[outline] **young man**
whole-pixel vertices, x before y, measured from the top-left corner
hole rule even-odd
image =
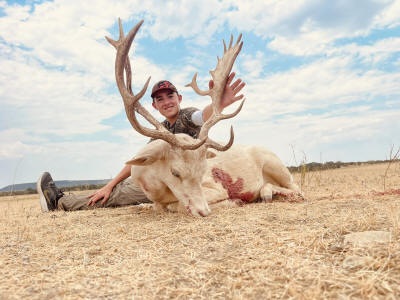
[[[59,209],[68,210],[74,210],[87,209],[95,207],[113,207],[138,204],[151,202],[137,186],[133,184],[130,180],[126,180],[131,174],[131,165],[126,165],[115,178],[105,186],[89,196],[76,195],[72,194],[65,195],[54,183],[51,176],[48,172],[43,173],[38,180],[37,185],[37,190],[39,194],[41,207],[43,212]],[[175,86],[170,81],[162,80],[155,84],[152,89],[153,107],[157,110],[166,118],[162,123],[166,129],[173,133],[185,133],[197,139],[201,126],[212,115],[212,106],[208,105],[202,111],[192,107],[181,109],[180,104],[183,96],[179,94]],[[235,73],[231,73],[227,81],[220,107],[220,111],[231,104],[243,98],[243,94],[239,95],[238,94],[246,84],[239,79],[232,83]],[[209,81],[209,87],[213,88],[213,82]]]

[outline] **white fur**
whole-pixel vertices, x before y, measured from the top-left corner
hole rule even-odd
[[[203,146],[195,150],[184,150],[173,146],[162,140],[157,140],[148,144],[139,152],[137,156],[126,163],[132,165],[132,180],[140,186],[148,198],[155,203],[155,208],[179,211],[186,211],[195,216],[207,216],[210,212],[209,204],[215,205],[229,199],[228,192],[212,175],[212,169],[217,168],[229,176],[233,184],[243,183],[239,192],[251,194],[250,202],[259,199],[263,201],[269,201],[274,193],[288,194],[299,192],[299,188],[294,183],[291,174],[275,154],[263,148],[255,146],[241,146],[235,145],[225,152],[210,151]],[[192,138],[184,134],[177,134],[177,138],[187,140]]]

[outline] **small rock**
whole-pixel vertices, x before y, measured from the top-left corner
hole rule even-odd
[[[336,243],[337,244],[332,244],[329,249],[331,250],[329,251],[339,252],[344,250],[342,249],[344,249],[342,244]]]
[[[369,257],[363,257],[355,255],[353,256],[349,256],[345,258],[342,264],[343,268],[348,269],[353,269],[359,267],[369,266],[373,262],[373,258]]]
[[[344,245],[346,246],[350,245],[362,247],[368,246],[374,243],[387,243],[391,241],[391,236],[390,232],[382,231],[366,231],[364,232],[356,232],[345,235],[344,240]]]
[[[86,253],[93,256],[94,255],[96,255],[101,254],[102,250],[100,247],[97,247],[89,249]]]
[[[30,257],[28,256],[23,256],[22,258],[23,264],[29,264],[30,262]]]

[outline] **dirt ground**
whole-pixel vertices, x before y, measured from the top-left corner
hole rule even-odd
[[[0,299],[196,299],[267,299],[271,298],[314,299],[332,298],[349,299],[400,299],[400,163],[394,163],[385,177],[386,190],[382,184],[387,164],[368,165],[294,175],[306,197],[306,201],[299,203],[278,202],[253,204],[231,208],[218,208],[207,218],[198,218],[176,213],[160,213],[140,207],[128,207],[113,209],[98,209],[89,211],[41,213],[37,195],[0,198]],[[343,236],[349,233],[372,230],[391,232],[391,242],[361,247],[343,246]],[[343,262],[349,257],[363,258],[363,263],[352,267]]]

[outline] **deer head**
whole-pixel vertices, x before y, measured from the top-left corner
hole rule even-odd
[[[133,27],[125,38],[123,31],[120,19],[119,26],[120,35],[117,41],[106,37],[107,41],[116,48],[117,52],[115,64],[115,73],[117,85],[123,100],[127,117],[134,129],[141,134],[156,139],[161,139],[169,145],[160,142],[147,144],[138,155],[128,163],[140,167],[141,174],[152,173],[152,186],[146,185],[149,190],[143,189],[152,202],[163,201],[154,189],[167,186],[169,191],[173,194],[176,200],[181,202],[191,214],[206,216],[210,211],[201,189],[201,182],[206,169],[206,162],[207,148],[213,148],[222,151],[229,149],[233,142],[234,136],[232,127],[230,133],[230,141],[225,145],[221,145],[208,138],[208,130],[220,120],[234,117],[242,109],[243,101],[234,113],[226,115],[221,114],[219,108],[225,86],[235,60],[242,47],[241,35],[234,46],[232,46],[232,35],[228,50],[224,41],[224,56],[218,62],[215,70],[210,72],[214,82],[213,88],[204,92],[198,88],[195,74],[190,85],[200,95],[208,95],[212,98],[213,114],[202,127],[198,139],[194,139],[188,136],[175,135],[170,132],[147,111],[139,102],[145,93],[150,81],[150,76],[141,91],[134,96],[131,86],[131,67],[128,53],[134,38],[142,24],[143,20]],[[140,125],[136,117],[136,112],[143,116],[155,129],[148,128]],[[185,169],[200,170],[197,172],[186,172]],[[199,192],[192,194],[193,188]],[[144,170],[143,166],[151,166]],[[124,80],[124,70],[126,81]]]

